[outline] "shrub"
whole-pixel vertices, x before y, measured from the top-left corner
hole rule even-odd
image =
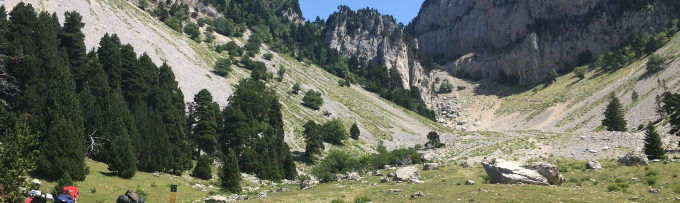
[[[265,53],[264,55],[263,53],[263,58],[266,60],[272,60],[273,58],[273,54],[271,53]]]
[[[609,192],[613,192],[621,190],[621,188],[620,188],[616,185],[609,185],[607,188],[607,189]]]
[[[668,59],[668,58],[658,54],[655,54],[650,57],[648,62],[646,64],[646,68],[648,72],[657,72],[662,70],[666,68],[667,66],[666,62]]]
[[[201,155],[203,156],[200,156],[192,172],[191,176],[204,180],[208,180],[212,178],[212,174],[211,167],[212,161],[210,157],[206,155]]]
[[[441,84],[437,92],[438,94],[442,94],[451,93],[453,90],[454,86],[451,84],[447,82],[443,82],[445,83]]]
[[[230,60],[227,58],[221,58],[219,59],[218,59],[215,65],[214,70],[213,72],[218,75],[224,77],[228,76],[232,69],[231,68],[231,60]]]
[[[657,181],[657,179],[655,178],[650,178],[646,180],[646,183],[651,186],[656,185]]]
[[[196,24],[192,22],[189,23],[185,25],[183,30],[184,32],[185,33],[190,36],[191,39],[198,39],[200,36],[199,26]]]
[[[444,146],[444,144],[440,142],[440,139],[439,134],[433,131],[429,133],[428,132],[427,137],[428,141],[426,142],[425,147],[430,148],[440,148]]]
[[[355,140],[358,140],[360,135],[360,130],[355,122],[351,127],[350,130],[350,137]]]
[[[344,126],[340,120],[335,119],[324,123],[321,127],[321,136],[324,141],[335,145],[342,145],[342,141],[347,139],[348,135],[347,131]]]
[[[299,94],[299,92],[301,89],[301,87],[299,83],[295,83],[292,88],[292,89],[291,93],[295,94]]]
[[[360,172],[365,170],[367,165],[367,159],[364,158],[358,159],[351,155],[345,152],[333,150],[335,151],[332,151],[312,169],[312,174],[319,178],[323,182],[329,182],[335,180],[334,174],[340,174],[355,171]]]
[[[558,77],[559,77],[559,75],[555,69],[551,69],[548,74],[547,77],[547,79],[548,83],[552,83],[556,82]]]
[[[387,151],[384,146],[380,145],[377,150],[379,153],[371,155],[371,160],[373,167],[377,169],[381,168],[385,165],[403,166],[413,164],[423,163],[425,160],[422,154],[418,153],[415,148],[406,148],[396,149],[392,151]]]
[[[584,79],[586,76],[587,71],[588,67],[586,66],[581,66],[574,69],[574,71],[575,76],[576,76],[581,79]]]
[[[282,65],[277,72],[277,77],[278,75],[277,80],[278,82],[282,82],[283,79],[286,72],[286,70]]]
[[[320,106],[323,105],[323,98],[321,97],[321,93],[313,90],[310,90],[306,92],[302,100],[303,101],[303,105],[307,107],[315,110],[319,110]]]

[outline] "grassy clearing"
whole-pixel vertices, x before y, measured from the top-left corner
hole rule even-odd
[[[366,183],[347,181],[323,184],[306,191],[291,191],[273,194],[265,199],[250,201],[257,202],[330,202],[335,199],[340,199],[351,203],[355,198],[365,196],[376,202],[412,202],[410,195],[419,191],[425,193],[424,197],[418,198],[416,202],[447,202],[464,201],[487,202],[625,202],[634,200],[640,202],[667,202],[675,200],[676,196],[680,195],[680,163],[656,163],[650,166],[628,167],[617,166],[611,161],[601,161],[605,169],[597,171],[583,169],[585,161],[567,160],[553,160],[560,168],[564,168],[563,173],[567,181],[561,186],[505,185],[484,184],[485,171],[479,166],[474,168],[462,168],[457,166],[449,165],[434,171],[421,171],[423,178],[426,182],[422,184],[411,184],[379,183],[379,177],[365,177]],[[469,186],[463,185],[466,180],[474,180],[476,185]],[[661,193],[648,193],[650,188],[657,188]],[[388,192],[389,189],[405,189],[401,192]],[[637,181],[630,180],[637,177]]]

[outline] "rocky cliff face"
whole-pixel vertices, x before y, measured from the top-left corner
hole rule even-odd
[[[329,17],[323,35],[323,39],[330,47],[339,51],[343,54],[349,56],[356,56],[365,59],[365,60],[383,65],[390,70],[396,70],[400,73],[405,88],[409,88],[413,86],[419,87],[425,94],[427,87],[427,76],[423,67],[415,58],[415,55],[409,51],[409,47],[403,38],[404,30],[404,26],[396,23],[396,20],[392,16],[382,15],[373,9],[363,9],[355,11],[343,6],[340,10]]]
[[[596,56],[605,53],[631,35],[662,30],[670,19],[680,17],[680,1],[673,0],[495,0],[428,0],[423,5],[418,16],[413,22],[411,29],[416,36],[422,51],[433,56],[450,58],[455,61],[446,66],[447,70],[475,78],[510,79],[523,84],[534,83],[543,81],[551,69],[566,70],[573,68],[580,56]]]

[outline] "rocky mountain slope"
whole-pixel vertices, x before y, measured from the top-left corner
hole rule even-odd
[[[425,134],[434,130],[444,133],[443,140],[452,139],[451,130],[383,99],[358,87],[344,88],[337,85],[338,78],[316,66],[298,62],[289,56],[275,54],[274,58],[270,61],[255,57],[267,64],[270,73],[276,73],[280,67],[285,67],[288,73],[282,82],[273,82],[269,84],[279,93],[286,130],[286,140],[294,151],[305,148],[301,133],[303,124],[308,120],[324,122],[333,118],[339,118],[348,126],[355,122],[359,125],[362,133],[360,141],[353,141],[347,147],[362,151],[372,151],[374,145],[384,142],[387,147],[409,146],[425,143]],[[171,29],[148,13],[138,8],[129,1],[122,0],[22,0],[31,3],[39,10],[62,14],[67,11],[78,11],[83,17],[87,48],[98,47],[99,39],[106,33],[117,33],[123,43],[129,43],[135,47],[137,53],[148,53],[156,64],[166,62],[172,67],[184,95],[185,102],[192,101],[194,95],[203,88],[208,89],[219,104],[224,106],[238,81],[251,75],[248,70],[236,67],[226,79],[212,73],[212,67],[217,58],[226,57],[212,50],[208,44],[195,42],[186,36]],[[303,91],[311,89],[322,92],[325,104],[320,111],[314,111],[300,105],[302,96],[289,94],[291,88],[296,81],[301,84]],[[9,8],[22,1],[18,0],[4,0],[0,4]],[[241,45],[246,39],[222,37],[218,37],[219,41],[228,41],[235,40]],[[263,53],[272,52],[267,47],[263,46]],[[64,15],[58,15],[62,21]]]
[[[355,11],[345,6],[341,6],[337,12],[329,16],[323,35],[324,40],[330,47],[339,51],[346,56],[356,56],[370,62],[383,65],[390,70],[395,70],[399,72],[402,78],[405,88],[409,88],[413,86],[421,88],[422,92],[427,93],[429,88],[428,82],[429,78],[428,73],[416,58],[415,54],[410,48],[409,43],[415,43],[404,39],[404,26],[401,24],[397,24],[395,19],[391,16],[387,15],[381,15],[377,10],[371,9],[362,9]]]
[[[537,0],[508,0],[488,1],[466,0],[426,0],[423,5],[418,16],[413,22],[410,28],[418,38],[419,46],[425,53],[435,56],[449,58],[455,61],[444,67],[448,72],[474,78],[487,78],[508,80],[525,84],[543,82],[550,70],[565,71],[571,70],[577,63],[590,61],[593,57],[605,53],[632,35],[645,32],[658,31],[666,26],[671,18],[680,16],[680,2],[673,0],[553,0],[549,1]]]

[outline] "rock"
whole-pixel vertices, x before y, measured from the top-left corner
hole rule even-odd
[[[441,165],[438,163],[424,163],[423,166],[423,170],[435,170]]]
[[[424,193],[423,193],[419,191],[420,192],[417,192],[411,195],[411,198],[414,199],[421,197],[425,196],[424,195]]]
[[[475,182],[471,180],[467,180],[465,183],[465,185],[474,185],[475,183]]]
[[[192,188],[197,189],[203,191],[207,191],[207,187],[205,185],[201,184],[195,184],[191,186]]]
[[[659,193],[660,191],[659,190],[654,188],[650,188],[649,191],[649,193]]]
[[[473,166],[473,164],[469,163],[467,163],[467,162],[460,165],[464,168],[472,168]]]
[[[630,178],[630,181],[637,181],[640,179],[636,178]]]
[[[279,188],[275,191],[277,192],[281,192],[290,191],[290,189],[288,188]]]
[[[588,152],[591,153],[598,153],[598,151],[596,150],[591,149],[587,149]]]
[[[496,159],[490,162],[482,162],[482,165],[489,177],[491,183],[510,184],[524,184],[547,185],[554,184],[558,185],[562,183],[564,179],[554,165],[547,163],[541,163],[531,164],[524,167],[519,164],[519,163],[507,161],[500,159]]]
[[[588,169],[593,169],[597,170],[602,169],[602,167],[600,163],[596,160],[590,160],[592,161],[588,161],[585,166],[587,170]]]
[[[388,172],[387,177],[393,177],[396,175],[393,173],[389,173]]]
[[[346,179],[349,180],[358,181],[356,180],[361,180],[362,178],[358,173],[354,172],[348,172],[345,176]]]
[[[523,167],[530,169],[535,170],[540,174],[547,179],[549,184],[552,185],[560,185],[564,182],[565,178],[559,173],[559,171],[555,165],[545,162],[537,162],[539,163],[534,163],[526,165]]]
[[[626,155],[616,161],[627,166],[644,165],[649,165],[649,161],[646,156],[641,154],[635,153],[630,153]]]
[[[337,182],[338,181],[346,179],[346,175],[344,174],[335,174],[335,178]]]
[[[398,169],[396,172],[394,179],[396,181],[401,181],[415,183],[422,183],[420,174],[417,168],[413,166],[409,166],[407,167],[403,167]]]
[[[205,203],[217,203],[234,202],[240,200],[238,199],[243,199],[238,195],[234,194],[235,195],[225,196],[217,195],[209,197],[205,199],[204,200]]]
[[[659,159],[653,159],[652,162],[661,162],[661,160]]]
[[[267,197],[267,193],[263,191],[257,193],[259,194],[254,198],[258,199],[265,198]]]
[[[383,176],[383,174],[380,170],[376,170],[374,173],[375,176]]]
[[[381,177],[380,180],[381,183],[385,183],[390,182],[389,178],[385,177]]]
[[[38,186],[42,185],[42,182],[38,179],[33,179],[32,182],[33,184]]]
[[[403,189],[388,189],[388,192],[394,193],[395,192],[401,192],[405,190]]]
[[[309,177],[309,178],[300,181],[300,189],[302,190],[309,189],[313,187],[319,183],[318,179],[316,177],[312,176]]]

